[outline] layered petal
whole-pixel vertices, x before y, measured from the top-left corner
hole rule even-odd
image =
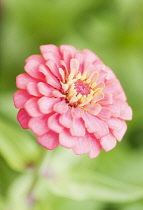
[[[52,115],[48,118],[48,128],[56,133],[60,133],[63,129],[63,126],[60,125],[59,120],[59,114],[56,113]]]
[[[25,104],[24,107],[28,114],[32,117],[38,117],[42,115],[42,113],[41,113],[37,103],[38,101],[38,99],[33,97],[34,98],[30,98]]]
[[[66,112],[60,115],[59,120],[60,124],[62,125],[66,128],[70,128],[72,124],[72,118],[71,113],[69,108]]]
[[[17,119],[23,129],[27,129],[30,127],[28,125],[29,121],[31,118],[25,110],[26,109],[20,109],[17,115]]]
[[[26,73],[25,73],[18,75],[16,78],[16,84],[17,88],[24,89],[26,89],[27,84],[30,82],[37,82],[39,81],[35,79],[28,74]]]
[[[40,94],[46,96],[51,97],[53,92],[55,89],[49,85],[43,82],[39,82],[37,85],[38,91]]]
[[[46,66],[42,64],[42,65],[39,66],[39,72],[42,72],[45,76],[46,82],[53,87],[59,89],[61,88],[61,86],[58,80],[55,76],[53,73],[52,75],[52,73]]]
[[[70,149],[73,147],[77,139],[77,137],[71,135],[71,134],[68,129],[64,129],[60,132],[59,137],[59,144],[64,147]]]
[[[15,107],[20,109],[25,107],[24,106],[24,105],[27,101],[28,100],[32,97],[26,92],[28,91],[24,90],[17,90],[13,96],[14,102]]]
[[[38,90],[37,83],[33,82],[29,82],[26,86],[27,90],[27,92],[31,95],[38,97],[42,96],[41,95]]]
[[[43,135],[44,134],[49,131],[49,129],[47,125],[48,116],[46,114],[45,116],[35,117],[36,118],[31,118],[31,120],[30,120],[28,125],[29,127],[33,132],[35,134],[39,136]]]
[[[86,133],[85,129],[84,124],[82,120],[82,119],[77,118],[73,118],[72,121],[71,128],[70,126],[70,131],[72,136],[76,136],[80,137],[83,136],[81,137],[85,136],[85,131]]]
[[[29,60],[28,61],[24,67],[25,70],[30,76],[39,80],[44,80],[44,75],[40,72],[39,71],[39,67],[41,63],[38,62],[40,61],[32,60],[31,59]]]
[[[102,147],[106,152],[112,149],[116,146],[116,139],[110,132],[109,134],[105,136],[100,139],[100,143]]]
[[[67,112],[68,108],[69,110],[68,104],[64,101],[59,101],[59,102],[55,104],[53,109],[54,109],[55,112],[62,114],[66,112]]]
[[[42,145],[44,147],[49,150],[52,150],[56,148],[59,144],[58,138],[58,134],[55,133],[51,131],[47,132],[47,133],[43,135],[38,137],[38,143]]]
[[[114,130],[111,131],[112,133],[118,141],[121,141],[127,129],[127,125],[123,120],[122,123],[122,129],[120,131]]]
[[[120,104],[121,105],[120,108],[121,109],[120,116],[123,120],[131,120],[132,118],[132,110],[130,106],[125,102]]]
[[[90,137],[89,139],[88,135],[85,134],[83,137],[79,137],[77,138],[73,147],[73,150],[76,155],[79,155],[88,153],[90,150]]]
[[[85,127],[86,127],[88,132],[90,133],[94,133],[95,137],[99,139],[100,138],[108,134],[109,132],[109,130],[107,124],[103,121],[102,121],[96,117],[88,113],[85,113],[83,117],[83,119],[85,123]]]
[[[97,140],[93,134],[91,134],[87,137],[89,138],[90,146],[90,151],[89,156],[90,158],[94,158],[98,156],[102,148],[99,142],[99,140]]]
[[[46,114],[51,113],[53,111],[53,107],[56,103],[60,101],[60,99],[58,98],[50,98],[43,96],[45,97],[41,97],[38,101],[39,111],[40,109],[41,113]]]

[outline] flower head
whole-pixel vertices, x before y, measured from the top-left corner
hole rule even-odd
[[[76,50],[73,46],[61,45],[59,48],[54,45],[44,45],[40,47],[41,55],[31,55],[26,61],[25,69],[26,73],[18,75],[16,80],[16,84],[19,89],[14,95],[14,103],[16,108],[20,109],[17,116],[18,121],[24,129],[29,129],[38,136],[38,141],[41,145],[50,150],[54,149],[59,145],[73,150],[77,154],[89,153],[89,157],[92,158],[96,157],[100,152],[102,148],[107,152],[116,146],[116,140],[121,141],[127,128],[125,120],[131,120],[132,116],[132,110],[126,101],[126,96],[119,81],[109,67],[105,66],[103,62],[92,52],[88,49],[80,51]]]

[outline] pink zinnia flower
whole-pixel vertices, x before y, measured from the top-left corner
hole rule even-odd
[[[50,151],[59,145],[73,150],[75,154],[79,155],[80,154],[89,153],[89,157],[92,158],[96,157],[100,152],[102,148],[107,152],[116,146],[116,140],[121,141],[127,128],[125,120],[131,120],[132,116],[132,110],[126,101],[126,96],[119,81],[109,67],[105,66],[103,62],[92,52],[86,49],[81,51],[76,50],[73,46],[61,45],[59,48],[54,45],[44,45],[40,47],[42,55],[31,55],[26,61],[25,69],[26,73],[20,74],[16,80],[16,84],[19,89],[14,95],[14,103],[16,108],[20,109],[17,116],[19,122],[24,129],[29,129],[38,136],[38,142]]]

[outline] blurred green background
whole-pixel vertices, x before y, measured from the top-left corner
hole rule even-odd
[[[3,0],[0,5],[0,95],[0,210],[76,210],[80,209],[85,210],[143,210],[143,98],[143,0],[50,0]],[[69,44],[73,45],[80,50],[87,48],[95,52],[105,63],[113,69],[125,90],[129,103],[133,109],[134,114],[133,121],[128,123],[128,130],[121,143],[117,144],[116,148],[107,153],[103,151],[96,159],[88,159],[87,155],[78,156],[74,155],[72,151],[62,148],[58,148],[53,151],[48,151],[36,143],[36,137],[32,135],[29,131],[22,129],[16,120],[16,116],[17,110],[13,107],[12,96],[16,89],[15,84],[15,76],[24,72],[23,68],[25,59],[32,54],[39,54],[39,46],[43,44],[49,44],[51,43],[56,45],[65,44]]]

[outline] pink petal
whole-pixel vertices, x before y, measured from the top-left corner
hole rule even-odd
[[[37,61],[33,60],[29,60],[24,67],[25,71],[31,76],[34,78],[39,79],[44,80],[44,76],[40,71],[39,73],[39,68],[38,70],[40,63]]]
[[[62,114],[66,112],[67,112],[68,108],[69,109],[68,105],[65,101],[61,101],[55,104],[53,109],[54,109],[55,112]]]
[[[23,108],[25,103],[27,103],[25,102],[31,98],[31,97],[27,92],[26,90],[17,90],[13,96],[14,104],[16,108]]]
[[[29,82],[26,87],[29,94],[35,96],[40,97],[38,96],[42,96],[41,95],[38,90],[37,85],[37,83],[33,82]]]
[[[52,73],[49,69],[47,69],[49,68],[44,65],[40,65],[39,67],[39,71],[43,73],[44,74],[46,78],[46,82],[50,85],[58,89],[62,88],[61,87],[61,85],[59,81]]]
[[[48,116],[40,116],[42,117],[31,118],[31,120],[29,122],[29,127],[33,132],[35,134],[38,136],[40,136],[44,134],[49,131],[47,124]]]
[[[46,149],[51,150],[55,149],[59,144],[58,138],[58,134],[55,133],[51,131],[48,132],[42,136],[38,137],[38,143],[45,147]]]
[[[59,68],[59,72],[61,76],[61,82],[62,80],[65,84],[65,77],[66,71],[61,68]]]
[[[90,151],[89,156],[90,158],[94,158],[98,156],[101,150],[101,146],[98,141],[95,137],[95,135],[94,137],[91,133],[89,138],[90,144]]]
[[[42,55],[32,55],[28,57],[25,62],[27,62],[31,60],[32,60],[36,61],[40,63],[44,63],[45,61]]]
[[[112,94],[108,93],[104,93],[104,98],[100,100],[99,104],[100,103],[102,105],[112,104],[113,102]]]
[[[71,113],[69,108],[66,113],[61,114],[60,118],[59,119],[60,124],[64,126],[66,128],[70,128],[72,124],[72,118]]]
[[[77,139],[77,137],[73,137],[67,129],[64,129],[64,131],[63,129],[59,135],[59,144],[64,147],[66,148],[70,148],[69,149],[73,147]]]
[[[108,80],[116,78],[116,77],[112,70],[107,66],[106,65],[105,70],[108,74],[109,75],[105,78]]]
[[[45,96],[47,96],[51,97],[53,92],[55,89],[49,85],[43,82],[39,82],[37,85],[37,86],[39,93]]]
[[[105,83],[103,81],[99,82],[95,87],[94,90],[98,89],[99,88],[104,89],[105,87]]]
[[[45,53],[44,52],[43,56],[47,62],[47,60],[50,60],[55,61],[53,62],[59,66],[59,63],[61,59],[61,57],[58,51],[49,51]]]
[[[25,103],[24,107],[28,114],[32,117],[38,117],[42,115],[38,107],[37,101],[39,100],[36,98],[32,98],[30,99]]]
[[[86,108],[86,112],[87,111],[91,114],[95,115],[99,115],[98,114],[101,110],[101,106],[98,104],[87,104],[89,105],[85,105],[84,108],[85,110]]]
[[[79,118],[73,118],[72,123],[70,130],[70,131],[73,137],[74,136],[80,137],[85,135],[85,128],[83,123],[81,119]]]
[[[85,127],[86,127],[88,132],[90,133],[94,133],[95,137],[99,139],[100,138],[108,134],[109,132],[108,127],[105,122],[102,121],[96,117],[86,112],[85,113],[83,117],[83,119],[85,123]]]
[[[104,121],[106,121],[110,119],[111,118],[111,114],[112,114],[110,110],[106,108],[102,107],[102,110],[99,112],[98,117],[99,118]]]
[[[30,118],[31,118],[25,110],[26,109],[20,109],[17,115],[17,119],[23,129],[28,129],[29,128],[28,125]]]
[[[93,63],[97,60],[98,60],[100,59],[96,56],[98,55],[96,55],[91,51],[87,49],[83,49],[85,50],[82,50],[83,56],[84,54],[84,58],[85,64],[87,62],[92,64]]]
[[[79,63],[77,59],[71,59],[70,62],[70,68],[71,70],[75,69],[77,73],[79,69]]]
[[[125,120],[131,120],[132,118],[132,110],[130,106],[125,102],[123,103],[121,103],[121,109],[120,118],[124,119]]]
[[[42,45],[40,46],[40,50],[42,54],[48,53],[50,51],[56,53],[58,52],[58,47],[54,45],[50,44],[48,45]]]
[[[53,108],[54,104],[55,104],[61,100],[58,98],[50,98],[43,96],[45,97],[40,98],[38,101],[39,108],[42,113],[45,114],[51,113],[53,110]]]
[[[99,77],[97,81],[97,82],[101,83],[99,82],[104,82],[105,84],[106,80],[106,77],[107,79],[108,73],[106,72],[101,70],[100,74],[99,73]],[[100,69],[104,68],[103,67],[103,63],[100,67]],[[96,67],[97,69],[97,66]]]
[[[104,98],[104,94],[101,92],[96,93],[93,97],[93,98],[91,102],[94,103],[99,101]]]
[[[71,110],[71,114],[73,118],[81,118],[84,114],[84,110],[78,107],[72,107]]]
[[[103,105],[103,107],[109,109],[111,112],[111,116],[115,117],[119,117],[120,115],[120,104],[116,102],[114,102],[114,104],[107,105]]]
[[[127,98],[123,90],[115,96],[114,97],[115,101],[116,100],[126,101],[127,99]]]
[[[76,54],[76,50],[73,46],[67,45],[61,45],[60,47],[60,51],[62,56],[62,60],[64,60],[66,64],[68,69],[70,69],[70,59],[74,58],[75,52]]]
[[[93,62],[94,68],[97,69],[95,70],[101,74],[99,75],[101,75],[103,67],[104,66],[105,66],[103,62],[100,60],[98,59]],[[100,81],[105,81],[101,79]]]
[[[77,155],[85,154],[89,152],[90,150],[90,139],[89,135],[86,135],[82,137],[78,137],[75,142],[73,149],[73,152]]]
[[[59,98],[65,98],[66,96],[62,94],[59,90],[55,90],[52,92],[54,97]]]
[[[117,132],[117,130],[111,130],[112,133],[118,141],[121,141],[127,129],[127,126],[125,122],[123,120],[122,123],[123,125],[121,130],[119,131],[121,132]]]
[[[114,78],[115,79],[107,80],[106,79],[104,92],[109,92],[111,94],[116,95],[120,93],[122,89],[120,83],[118,79]]]
[[[123,120],[116,118],[112,118],[108,120],[107,123],[107,124],[109,128],[118,131],[116,132],[120,132],[122,130],[123,126]]]
[[[37,82],[37,80],[33,78],[28,74],[26,73],[25,73],[18,75],[16,78],[16,84],[17,88],[24,89],[26,89],[26,85],[30,82]]]
[[[46,62],[46,66],[49,68],[53,75],[54,75],[61,80],[62,79],[60,74],[59,71],[59,65],[54,62],[55,61],[49,60]]]
[[[83,68],[84,58],[82,57],[84,57],[82,53],[83,52],[78,51],[75,53],[75,57],[74,55],[75,59],[77,59],[78,60],[80,65],[79,66],[79,72],[83,72]]]
[[[60,125],[59,120],[59,114],[56,113],[52,115],[48,118],[48,125],[49,129],[57,133],[59,133],[63,130],[63,126]]]
[[[98,56],[96,55],[91,51],[87,49],[83,49],[85,50],[82,50],[83,55],[84,53],[85,58],[85,62],[93,63],[94,62],[97,60],[99,60]]]
[[[83,69],[82,73],[87,72],[85,71],[90,71],[89,78],[90,80],[90,76],[91,76],[94,71],[95,73],[96,68],[92,63],[86,62],[84,63],[83,64]]]
[[[100,143],[102,147],[106,152],[112,149],[116,146],[116,138],[111,134],[109,134],[105,136],[100,139]]]
[[[64,77],[65,77],[65,75],[68,75],[69,74],[69,71],[65,62],[64,60],[60,60],[60,64],[62,69],[64,70],[65,74],[64,74]],[[61,73],[59,69],[60,75]],[[60,68],[59,68],[60,69]]]

